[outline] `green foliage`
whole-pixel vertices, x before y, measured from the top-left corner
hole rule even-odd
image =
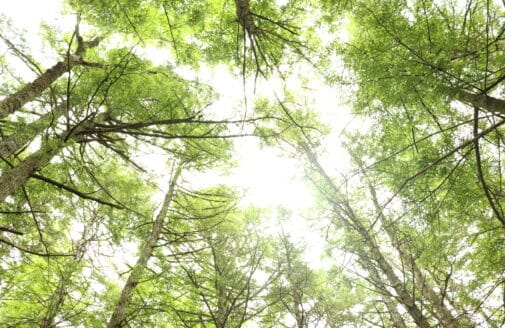
[[[491,97],[502,104],[505,59],[502,5],[493,2],[477,1],[386,0],[374,1],[249,0],[210,1],[68,0],[65,11],[80,16],[83,35],[42,25],[43,55],[32,49],[3,16],[1,41],[10,50],[0,53],[0,95],[6,100],[31,81],[18,66],[23,65],[43,78],[50,67],[40,67],[36,59],[54,56],[60,64],[83,43],[100,36],[100,45],[89,50],[40,94],[32,96],[24,107],[0,121],[0,148],[10,140],[22,140],[14,152],[1,157],[1,176],[23,166],[27,169],[6,182],[17,187],[0,206],[0,325],[23,327],[101,327],[109,321],[139,254],[147,245],[154,249],[127,303],[124,327],[244,327],[257,324],[267,327],[354,327],[395,326],[395,313],[409,326],[414,326],[400,288],[411,297],[432,326],[449,326],[440,309],[449,308],[458,326],[498,327],[503,321],[504,206],[503,173],[503,116],[490,108]],[[326,238],[328,268],[314,269],[303,247],[286,236],[275,238],[265,225],[272,213],[252,206],[243,208],[237,191],[224,184],[193,192],[194,179],[208,171],[217,176],[234,163],[233,138],[247,135],[259,137],[265,147],[282,147],[303,166],[317,196],[316,208],[308,210]],[[316,115],[314,96],[307,96],[317,71],[350,93],[353,112],[372,128],[351,130],[340,137],[352,160],[351,172],[332,172],[321,147],[334,127]],[[207,67],[224,64],[244,86],[244,100],[254,104],[252,112],[217,108],[218,87],[201,82],[199,67]],[[159,193],[164,191],[162,164],[180,162],[185,167],[157,239],[150,242]],[[260,90],[266,82],[283,86],[267,96],[248,93],[251,79]],[[301,87],[288,91],[289,79],[296,79]],[[465,93],[484,101],[474,103],[463,97]],[[148,164],[143,154],[155,155]],[[167,54],[165,64],[155,57]],[[278,216],[292,215],[291,208]],[[390,275],[397,275],[400,287]]]
[[[349,46],[342,48],[343,58],[357,76],[357,82],[360,87],[357,102],[357,110],[383,110],[379,103],[387,107],[399,107],[418,102],[420,98],[430,105],[430,99],[438,99],[444,102],[450,101],[453,95],[448,90],[448,86],[470,90],[490,90],[500,79],[499,67],[503,67],[503,52],[499,50],[500,37],[499,16],[503,9],[490,4],[487,8],[484,1],[479,1],[457,6],[451,2],[435,3],[431,1],[418,1],[411,4],[403,1],[386,1],[376,2],[355,2],[352,11],[352,19],[351,38]]]
[[[309,55],[304,51],[317,44],[317,37],[312,26],[304,23],[310,17],[299,1],[288,1],[285,5],[280,7],[273,1],[254,1],[249,4],[252,18],[260,32],[256,35],[250,35],[238,20],[235,1],[164,1],[159,0],[147,1],[116,1],[111,4],[102,0],[90,0],[88,1],[69,1],[68,11],[79,13],[88,21],[103,28],[106,33],[120,33],[127,39],[168,49],[177,63],[198,67],[203,60],[212,64],[223,63],[235,70],[236,66],[248,67],[247,71],[267,73],[280,65],[284,57],[305,58]]]

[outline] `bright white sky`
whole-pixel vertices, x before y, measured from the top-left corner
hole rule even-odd
[[[309,208],[313,203],[313,198],[303,178],[303,169],[296,160],[280,156],[278,150],[269,148],[261,148],[256,139],[249,138],[237,140],[236,145],[238,165],[232,172],[230,176],[209,176],[203,184],[212,183],[228,183],[234,185],[242,186],[246,191],[243,205],[252,204],[263,207],[270,207],[282,206],[292,209],[294,213]],[[62,31],[68,32],[73,30],[76,18],[72,16],[63,16],[59,14],[61,0],[17,0],[15,1],[0,1],[0,14],[4,14],[12,20],[16,29],[23,29],[27,31],[26,39],[31,41],[30,46],[35,55],[42,46],[39,34],[41,20]],[[316,110],[322,115],[323,122],[332,126],[334,132],[327,138],[327,145],[332,151],[327,154],[327,162],[331,163],[330,167],[344,169],[348,161],[347,157],[341,149],[338,140],[340,133],[350,120],[350,116],[347,109],[339,104],[339,96],[336,92],[316,81],[312,86],[312,96]],[[217,91],[223,94],[216,105],[222,108],[238,107],[243,99],[242,83],[234,78],[223,69],[209,70],[202,76],[213,85],[218,86]],[[290,224],[283,228],[297,238],[303,239],[314,248],[311,252],[321,252],[321,239],[314,233],[310,233],[308,222],[294,215]],[[51,66],[56,58],[45,58],[42,54],[36,59],[44,65]],[[157,53],[157,62],[162,58],[161,53]],[[165,168],[165,163],[159,163],[158,168]],[[314,260],[313,254],[307,254],[307,258]],[[291,86],[296,85],[298,81],[290,81]],[[272,226],[278,226],[278,222],[272,222]],[[144,161],[153,163],[152,159]]]

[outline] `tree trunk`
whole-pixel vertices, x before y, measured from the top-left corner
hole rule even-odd
[[[61,277],[57,287],[52,296],[50,302],[50,306],[48,307],[46,315],[42,322],[40,326],[42,328],[49,328],[56,327],[54,324],[54,320],[58,313],[66,298],[67,292],[68,280]]]
[[[381,270],[388,280],[391,286],[396,291],[398,300],[403,304],[418,327],[423,328],[429,328],[431,326],[417,305],[415,300],[407,289],[405,285],[396,274],[392,266],[381,252],[379,247],[370,234],[368,229],[364,226],[354,212],[349,203],[347,203],[345,196],[341,194],[339,190],[320,164],[316,156],[307,145],[301,145],[304,150],[309,160],[326,183],[333,191],[333,195],[325,193],[323,194],[332,206],[335,213],[342,221],[346,225],[348,229],[356,231],[362,237],[365,244],[369,249],[371,259],[378,263]]]
[[[57,287],[52,296],[44,318],[39,328],[50,328],[55,327],[54,322],[68,294],[67,288],[71,282],[73,276],[77,270],[75,266],[67,266],[62,273]],[[87,242],[89,238],[88,233],[95,221],[91,220],[87,222],[80,240],[76,243],[75,248],[76,250],[73,258],[75,262],[72,264],[76,264],[80,263],[86,251]]]
[[[159,213],[154,222],[153,227],[137,261],[130,274],[122,290],[121,294],[108,323],[107,328],[119,328],[124,326],[128,305],[132,298],[134,289],[140,282],[140,280],[149,260],[158,241],[168,210],[168,208],[175,192],[176,182],[182,170],[182,164],[179,164],[172,176],[169,188],[167,192]]]
[[[295,300],[294,305],[294,314],[296,322],[296,327],[299,328],[307,328],[305,316],[305,312],[303,308],[303,304],[299,300]]]
[[[69,56],[67,60],[61,61],[49,69],[33,81],[25,85],[23,88],[0,101],[0,118],[6,117],[18,110],[23,106],[37,97],[55,81],[66,72],[72,69],[73,66],[78,62],[76,56]]]
[[[389,293],[386,286],[383,281],[379,273],[368,256],[361,251],[358,255],[361,260],[364,267],[369,273],[375,286],[379,289],[382,294],[381,297],[387,308],[392,323],[395,328],[407,328],[403,318],[396,308],[396,302],[392,298]]]
[[[217,307],[216,312],[214,316],[216,323],[216,328],[225,328],[229,313],[228,308],[228,301],[226,295],[226,287],[224,281],[226,278],[224,270],[225,266],[222,262],[224,258],[224,254],[215,249],[215,247],[210,241],[211,245],[210,247],[212,251],[214,263],[215,276],[214,277],[214,287],[216,290],[217,303]]]
[[[453,88],[449,88],[450,92],[456,94],[456,99],[460,101],[473,107],[476,107],[484,111],[488,112],[501,114],[505,114],[505,100],[500,99],[496,98],[483,94],[475,94],[465,91],[461,89]]]
[[[0,144],[0,157],[7,157],[17,152],[43,132],[46,128],[59,119],[67,109],[66,103],[59,105],[48,113],[43,115],[36,121],[8,136],[6,136]]]
[[[54,156],[58,154],[66,145],[68,139],[79,140],[79,134],[84,132],[88,129],[93,128],[94,121],[84,121],[77,126],[72,128],[67,132],[58,138],[52,139],[42,145],[40,149],[27,157],[11,169],[3,173],[0,177],[0,202],[5,200],[5,198],[15,192],[15,191],[26,183],[32,174],[46,166]],[[105,113],[100,113],[93,118],[98,121],[108,114]]]
[[[397,238],[393,230],[392,225],[386,218],[383,212],[383,210],[378,201],[375,189],[370,184],[369,187],[373,202],[382,225],[393,245],[398,252],[402,260],[410,269],[413,275],[414,281],[417,281],[417,285],[420,286],[420,290],[423,297],[431,304],[435,311],[436,316],[440,319],[442,326],[450,328],[458,328],[459,326],[457,319],[452,314],[449,309],[445,306],[442,300],[430,284],[425,278],[423,274],[417,265],[414,258],[407,252]]]
[[[258,35],[262,31],[256,25],[252,17],[249,0],[235,0],[236,12],[237,20],[240,25],[245,29],[250,36]]]
[[[65,144],[64,138],[60,138],[55,140],[51,140],[47,143],[41,146],[39,150],[27,157],[14,167],[3,173],[0,179],[0,202],[4,201],[8,196],[14,193],[17,189],[26,184],[31,175],[42,168],[49,163],[52,158],[56,155],[64,148]]]
[[[387,295],[383,295],[382,298],[387,307],[390,318],[392,323],[395,328],[407,328],[402,316],[401,315],[398,311],[396,307],[396,303],[393,301],[391,297]]]
[[[102,65],[84,62],[83,58],[85,51],[94,47],[98,46],[101,39],[97,38],[84,43],[78,32],[78,24],[76,30],[78,44],[78,48],[74,54],[70,54],[62,61],[56,63],[56,64],[34,80],[26,85],[18,91],[6,97],[0,101],[0,118],[4,118],[18,110],[23,106],[37,97],[54,82],[66,72],[70,71],[75,65],[84,65],[97,67],[101,67]]]
[[[427,320],[404,284],[395,273],[393,268],[381,252],[378,246],[368,233],[365,227],[361,226],[358,229],[360,234],[365,240],[366,243],[370,250],[371,256],[377,263],[398,295],[398,300],[404,305],[418,327],[423,328],[427,328],[431,327]]]

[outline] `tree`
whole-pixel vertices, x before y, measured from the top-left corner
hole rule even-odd
[[[55,82],[59,78],[65,73],[70,71],[74,66],[81,65],[95,67],[101,67],[102,65],[85,61],[84,56],[87,50],[98,46],[100,41],[98,37],[88,41],[84,41],[79,31],[79,23],[80,19],[79,17],[74,32],[65,58],[54,65],[31,82],[25,85],[19,90],[5,97],[0,103],[0,117],[5,117],[15,112],[20,109],[26,104],[32,101],[39,96]],[[1,35],[0,37],[12,50],[17,50],[10,40]],[[76,50],[70,54],[70,47],[74,38],[77,42]]]
[[[236,123],[232,120],[208,120],[200,118],[199,104],[203,106],[206,101],[205,95],[212,96],[202,87],[192,91],[185,89],[192,87],[165,69],[157,71],[149,71],[148,64],[128,52],[119,51],[114,54],[119,63],[106,72],[100,72],[92,84],[80,83],[74,90],[76,99],[81,91],[85,95],[88,87],[94,88],[92,98],[85,100],[86,96],[79,98],[86,102],[75,105],[74,116],[68,122],[61,122],[62,126],[56,126],[56,136],[44,138],[40,149],[29,155],[4,173],[0,178],[1,191],[0,199],[4,199],[23,186],[34,173],[42,169],[58,154],[70,144],[85,150],[97,144],[106,148],[131,164],[136,164],[128,159],[129,155],[125,150],[127,146],[123,140],[127,136],[131,136],[135,143],[133,147],[138,147],[142,144],[152,144],[166,149],[166,144],[154,140],[171,140],[181,138],[218,138],[216,134],[222,133],[226,125]],[[124,94],[123,89],[126,85],[137,86],[136,93]],[[200,99],[191,98],[193,91],[199,93]],[[103,113],[103,104],[110,110]],[[154,95],[156,89],[160,92],[159,97]],[[173,92],[170,96],[165,90]],[[171,75],[174,79],[166,79]]]
[[[2,290],[1,297],[3,306],[0,316],[5,325],[25,327],[31,326],[46,327],[55,327],[65,322],[78,322],[79,313],[88,308],[90,301],[90,287],[91,283],[85,269],[90,262],[90,258],[86,254],[91,246],[95,243],[99,235],[100,219],[101,211],[91,205],[86,212],[87,225],[83,227],[81,235],[75,240],[68,238],[62,231],[58,231],[54,222],[47,222],[46,225],[52,224],[39,231],[40,237],[39,243],[43,243],[46,250],[44,254],[17,246],[18,253],[2,248],[4,262],[7,269],[2,274],[2,282],[9,287]],[[59,228],[64,230],[68,220],[60,223]],[[30,235],[25,231],[25,235]]]
[[[247,126],[250,121],[252,128],[263,118],[227,119],[216,120],[205,118],[204,109],[215,96],[210,87],[196,82],[183,80],[168,67],[155,67],[149,62],[133,54],[132,49],[94,49],[86,54],[87,59],[100,64],[92,65],[81,58],[86,47],[95,48],[99,39],[89,43],[84,43],[77,24],[75,34],[66,38],[69,50],[75,37],[78,42],[76,53],[80,62],[74,62],[75,57],[63,61],[17,92],[7,94],[3,101],[9,114],[27,104],[35,106],[35,113],[24,110],[6,119],[1,148],[4,161],[0,181],[0,197],[4,214],[2,230],[7,236],[1,239],[4,255],[16,259],[16,251],[21,251],[22,259],[29,254],[46,257],[73,256],[71,252],[61,253],[65,238],[58,234],[60,241],[47,238],[55,231],[91,220],[84,216],[82,222],[70,218],[86,209],[85,203],[96,203],[101,214],[100,227],[107,231],[105,239],[113,244],[121,244],[128,236],[126,232],[134,222],[145,219],[149,203],[143,198],[150,190],[139,186],[145,178],[136,173],[132,175],[124,164],[143,170],[131,157],[139,149],[153,145],[183,161],[190,161],[195,169],[207,166],[211,163],[203,158],[213,157],[214,164],[227,157],[225,149],[232,145],[228,138],[251,133]],[[51,279],[41,283],[43,293],[53,295],[42,325],[53,325],[56,317],[62,314],[67,291],[72,290],[78,281],[74,271],[69,268],[53,288]],[[104,321],[90,313],[79,322],[73,314],[63,320],[77,324]],[[18,57],[26,58],[8,39],[2,38]],[[102,272],[92,275],[93,284],[104,284]],[[242,131],[236,134],[226,128],[241,123]],[[27,145],[35,144],[41,139],[39,150],[32,151]],[[82,290],[87,305],[90,290]],[[98,303],[108,303],[110,296],[103,296]],[[65,81],[57,78],[71,70]],[[30,265],[20,264],[23,269],[30,270]],[[9,267],[15,267],[19,260],[14,260]],[[77,205],[76,197],[82,200],[83,205]],[[184,148],[176,139],[184,139]],[[63,225],[56,222],[63,217]]]
[[[173,170],[170,183],[163,202],[154,222],[152,224],[152,229],[141,250],[140,255],[136,263],[133,267],[123,288],[120,297],[108,323],[108,327],[123,327],[126,316],[127,307],[131,300],[135,288],[141,281],[142,275],[146,268],[147,264],[153,253],[153,251],[157,244],[166,218],[169,207],[175,192],[177,181],[184,165],[179,163]]]
[[[176,292],[181,295],[173,309],[182,327],[203,326],[209,325],[220,328],[231,327],[243,327],[249,321],[260,316],[270,305],[264,298],[270,286],[277,278],[279,274],[279,269],[272,253],[272,245],[268,238],[261,236],[255,225],[259,222],[261,211],[251,208],[241,211],[232,209],[215,217],[205,217],[196,222],[197,241],[179,245],[175,254],[177,261],[175,268],[175,275],[172,279],[182,281],[181,289]],[[176,256],[184,250],[184,255]]]
[[[505,104],[503,97],[504,35],[502,6],[488,1],[451,2],[382,0],[332,1],[200,0],[196,1],[134,0],[123,1],[67,0],[65,10],[76,16],[76,27],[66,32],[43,26],[44,54],[34,52],[2,17],[0,39],[8,51],[0,53],[0,160],[0,322],[5,326],[146,327],[246,327],[253,324],[274,327],[498,327],[503,324],[504,271],[503,230],[505,226],[502,153]],[[238,190],[225,185],[200,186],[199,177],[206,172],[215,178],[234,161],[234,137],[260,137],[265,147],[278,147],[300,162],[317,196],[317,205],[308,211],[326,239],[328,269],[313,269],[303,247],[284,235],[277,239],[263,227],[269,210],[242,206]],[[350,89],[353,111],[370,129],[356,129],[340,137],[352,159],[348,173],[331,170],[333,145],[324,150],[326,134],[336,132],[328,114],[318,118],[307,93],[320,88],[317,73],[322,73],[333,87]],[[243,87],[244,106],[224,111],[216,104],[221,86],[201,82],[201,68],[209,69],[223,64]],[[165,162],[175,163],[168,183],[162,184],[166,172],[151,170]],[[53,64],[39,65],[40,58],[52,57]],[[20,66],[33,72],[30,78],[19,73]]]
[[[503,123],[503,103],[500,86],[503,81],[503,58],[501,50],[503,42],[503,29],[499,18],[504,9],[494,4],[479,1],[457,6],[449,2],[439,4],[424,0],[410,4],[394,1],[385,1],[377,3],[356,2],[349,12],[352,18],[351,39],[348,45],[341,47],[344,60],[352,70],[360,90],[353,109],[360,113],[375,113],[383,126],[380,133],[395,130],[396,137],[401,137],[405,144],[390,152],[401,154],[410,149],[420,152],[424,144],[439,137],[443,139],[435,141],[443,152],[421,155],[427,162],[416,172],[412,172],[406,177],[412,180],[441,163],[452,159],[460,153],[467,159],[467,149],[475,148],[475,162],[473,166],[485,197],[498,220],[504,225],[502,198],[498,196],[500,187],[494,178],[498,173],[488,166],[499,167],[502,160],[486,150],[500,148],[499,143],[493,140],[501,140],[500,127]],[[468,130],[473,121],[473,130]],[[457,102],[464,104],[458,107]]]
[[[281,5],[275,2],[242,0],[230,1],[200,1],[188,3],[171,3],[167,1],[132,1],[122,4],[117,3],[112,5],[93,0],[69,2],[73,10],[82,14],[83,18],[111,32],[116,32],[143,44],[152,43],[170,50],[175,61],[179,64],[188,64],[196,68],[203,61],[213,64],[224,63],[234,70],[237,66],[244,75],[251,70],[256,75],[267,75],[278,69],[284,61],[295,62],[301,58],[309,58],[309,52],[314,51],[317,37],[313,26],[309,24],[311,17],[306,10],[301,10],[298,1],[289,1]]]
[[[327,311],[329,307],[337,308],[341,308],[341,304],[331,297],[327,297],[332,293],[325,292],[329,278],[323,270],[313,270],[303,258],[303,245],[296,245],[287,234],[283,233],[278,237],[277,245],[279,261],[282,265],[279,271],[279,279],[275,280],[269,289],[269,293],[267,299],[271,305],[268,308],[267,313],[262,319],[262,325],[269,327],[294,327],[299,328],[325,326],[329,326],[331,321],[335,319]]]
[[[385,106],[400,106],[414,102],[420,105],[420,99],[434,100],[445,96],[448,99],[457,100],[491,113],[503,114],[503,101],[490,95],[503,80],[501,69],[503,62],[501,52],[503,29],[498,20],[504,9],[492,3],[473,2],[460,6],[447,2],[440,4],[424,0],[408,4],[402,1],[362,2],[354,2],[350,12],[352,19],[351,40],[344,50],[344,58],[356,74],[358,84],[365,91],[359,94],[360,103],[364,104],[373,99],[380,99]]]
[[[360,165],[355,170],[372,178],[382,208],[391,214],[395,237],[420,266],[424,276],[434,288],[443,291],[439,296],[448,307],[458,310],[460,325],[498,325],[500,314],[496,307],[487,302],[490,297],[500,298],[496,285],[501,285],[503,268],[489,251],[489,243],[501,249],[503,220],[501,185],[502,104],[503,58],[500,51],[503,41],[503,27],[499,22],[504,8],[485,2],[471,2],[459,6],[449,2],[439,3],[420,1],[412,3],[385,1],[373,4],[366,2],[353,2],[348,12],[351,18],[351,37],[348,44],[338,47],[359,86],[359,92],[353,106],[356,112],[367,116],[376,128],[372,131],[353,134],[347,143]],[[471,280],[486,285],[487,295],[482,303],[471,301],[466,292],[472,284],[460,277],[469,274]],[[464,260],[455,255],[467,252],[466,247],[470,247]],[[482,271],[470,262],[474,262],[487,269]],[[480,293],[475,290],[469,293],[475,295]],[[487,309],[481,314],[482,304]]]

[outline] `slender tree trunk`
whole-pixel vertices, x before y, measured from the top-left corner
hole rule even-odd
[[[208,240],[212,255],[214,271],[214,285],[217,295],[217,308],[213,317],[217,328],[226,328],[229,314],[230,314],[230,300],[227,299],[227,292],[225,282],[228,268],[227,267],[226,262],[230,260],[225,257],[222,249],[223,245],[219,242],[215,244],[211,236]]]
[[[63,115],[67,108],[66,103],[65,104],[61,104],[48,113],[43,115],[36,121],[6,137],[0,142],[0,157],[7,157],[15,153],[31,141],[37,136],[41,134],[45,129],[51,125],[51,123],[56,121]]]
[[[383,281],[379,273],[373,263],[367,255],[363,252],[359,252],[358,255],[361,260],[364,267],[369,273],[371,278],[373,282],[380,291],[382,293],[381,297],[387,308],[392,323],[395,328],[407,328],[403,318],[396,308],[396,302],[392,298],[389,293],[386,286]]]
[[[372,200],[373,202],[382,225],[393,245],[398,252],[403,262],[409,266],[416,284],[419,288],[423,297],[432,305],[438,318],[440,319],[443,326],[449,328],[456,328],[460,327],[457,320],[450,311],[444,304],[441,298],[433,289],[430,283],[425,278],[423,274],[417,265],[414,258],[406,251],[395,235],[392,224],[387,220],[379,203],[377,197],[376,192],[372,185],[369,185],[369,189],[372,196]]]
[[[396,274],[393,268],[384,256],[375,242],[368,233],[365,227],[361,226],[360,225],[359,230],[360,235],[364,238],[366,243],[369,248],[372,257],[377,263],[398,295],[398,300],[404,305],[418,327],[423,328],[429,328],[431,326],[415,302],[414,298],[410,294],[405,285]]]
[[[356,231],[362,237],[365,244],[369,249],[370,256],[379,266],[384,275],[386,276],[392,288],[396,291],[399,302],[403,304],[418,327],[423,328],[427,328],[432,327],[416,303],[410,292],[400,278],[396,274],[392,266],[382,253],[378,245],[370,234],[368,229],[364,226],[354,212],[350,205],[345,200],[345,196],[341,195],[339,190],[320,164],[315,154],[311,151],[309,147],[305,145],[301,145],[305,152],[309,160],[324,180],[333,191],[334,195],[324,194],[324,195],[332,206],[338,217],[344,222],[348,229]]]
[[[73,66],[78,62],[74,56],[69,56],[67,60],[61,61],[49,69],[30,83],[26,84],[23,88],[0,101],[0,118],[6,117],[18,110],[23,106],[37,97],[55,81],[66,72],[72,69]]]
[[[44,318],[40,326],[42,328],[49,328],[56,327],[54,324],[56,317],[65,301],[68,294],[68,287],[71,282],[73,276],[77,270],[77,268],[73,266],[68,266],[62,273],[57,287],[53,293]],[[75,262],[72,264],[76,265],[80,263],[85,253],[88,240],[88,233],[94,223],[94,219],[87,222],[80,240],[76,244],[76,252],[73,258]]]
[[[65,143],[63,138],[58,138],[42,145],[40,149],[27,157],[14,167],[0,175],[0,202],[4,201],[6,197],[14,193],[17,189],[26,184],[31,175],[42,168],[49,163],[51,159],[61,151],[64,147]]]
[[[65,73],[69,71],[76,65],[101,66],[94,64],[85,62],[83,58],[85,51],[88,49],[98,46],[101,38],[96,38],[88,42],[84,42],[78,33],[78,24],[76,27],[78,46],[77,50],[74,54],[70,54],[62,61],[58,62],[41,75],[31,82],[27,84],[22,88],[16,92],[6,97],[0,101],[0,118],[3,118],[13,113],[29,102],[36,98],[54,82]]]
[[[305,311],[304,311],[302,302],[297,298],[299,297],[294,297],[298,299],[294,301],[294,312],[296,323],[296,327],[299,328],[307,328],[305,317]]]
[[[124,326],[128,305],[132,298],[134,289],[140,282],[140,280],[150,258],[157,243],[171,202],[175,192],[176,183],[182,170],[182,164],[179,164],[172,175],[170,185],[159,213],[154,221],[152,230],[142,250],[140,255],[127,280],[122,290],[121,294],[108,323],[107,328],[119,328]]]
[[[50,328],[55,327],[54,323],[54,319],[55,319],[59,311],[65,300],[67,294],[68,280],[62,277],[61,277],[57,287],[52,296],[50,302],[50,306],[48,307],[46,315],[42,322],[40,326],[42,328]]]
[[[293,269],[292,262],[289,245],[287,240],[283,240],[284,248],[285,248],[287,265],[288,265],[287,272],[287,278],[290,285],[290,293],[293,299],[293,308],[291,309],[285,304],[287,310],[291,312],[295,318],[297,328],[306,328],[306,314],[303,307],[303,297],[302,292],[298,290],[297,286],[292,284],[296,284],[296,278],[292,277]]]

